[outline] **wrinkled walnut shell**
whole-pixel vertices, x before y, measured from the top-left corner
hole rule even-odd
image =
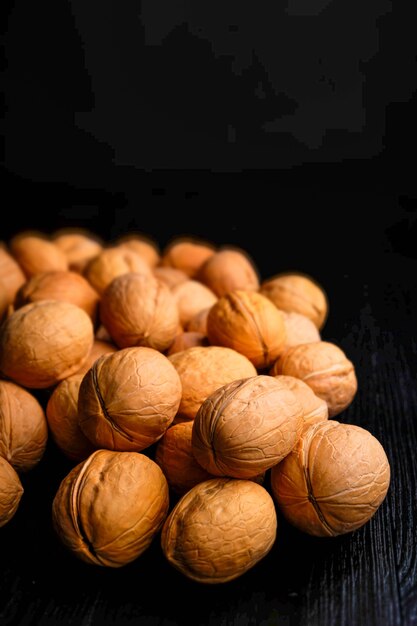
[[[134,560],[146,550],[159,530],[167,514],[169,503],[168,487],[165,477],[157,464],[143,454],[97,450],[85,461],[76,466],[63,480],[53,501],[52,517],[55,530],[66,547],[77,557],[90,564],[118,568]]]
[[[390,480],[390,467],[383,447],[373,435],[364,429],[353,425],[328,421],[311,425],[305,429],[294,450],[278,465],[271,470],[271,486],[274,497],[287,520],[304,532],[318,536],[333,536],[354,531],[368,521],[375,513],[386,496]]]
[[[1,457],[0,458],[0,528],[10,521],[16,512],[23,494],[23,488],[18,475],[8,461]]]
[[[140,235],[129,234],[119,238],[116,243],[117,247],[126,248],[132,250],[137,254],[152,268],[156,266],[159,263],[160,259],[158,248],[155,242]]]
[[[26,282],[26,277],[16,260],[9,254],[4,244],[0,242],[0,279],[4,294],[8,304],[13,304],[17,290]]]
[[[65,254],[70,270],[80,273],[82,273],[89,261],[93,258],[100,254],[103,249],[103,244],[96,235],[85,230],[81,229],[62,229],[53,233],[53,241],[61,251]]]
[[[269,552],[275,542],[277,526],[277,519],[273,501],[269,493],[261,486],[251,481],[220,478],[206,481],[197,485],[182,497],[165,521],[161,537],[162,550],[169,563],[189,578],[198,582],[212,584],[228,582],[240,576],[253,567]]]
[[[293,312],[290,313],[283,311],[284,320],[286,335],[285,349],[296,345],[320,341],[321,337],[319,332],[314,322],[304,315]]]
[[[296,397],[287,387],[271,376],[260,376],[235,381],[220,388],[205,400],[196,415],[193,426],[192,443],[194,456],[201,466],[212,474],[219,476],[231,476],[237,478],[248,478],[267,470],[281,461],[294,447],[303,426],[303,410]]]
[[[287,376],[279,375],[275,377],[279,382],[284,384],[288,389],[294,393],[303,409],[303,417],[304,423],[311,423],[326,420],[328,419],[328,407],[325,401],[314,394],[313,390],[305,383],[301,380],[292,376]]]
[[[13,256],[17,261],[25,274],[28,278],[37,274],[52,271],[64,271],[68,270],[68,263],[65,254],[60,250],[58,246],[42,234],[20,233],[11,239],[10,244],[10,249]]]
[[[190,239],[181,239],[179,240],[173,240],[165,249],[161,262],[162,266],[170,267],[181,270],[191,278],[195,276],[205,261],[214,255],[215,250],[211,243]]]
[[[90,261],[85,268],[84,275],[96,291],[101,295],[114,279],[129,272],[133,272],[151,276],[151,271],[149,265],[136,253],[133,250],[123,247],[106,248],[97,256]]]
[[[236,290],[255,291],[259,290],[259,281],[258,274],[252,261],[244,251],[233,249],[225,249],[216,253],[205,262],[201,267],[197,275],[198,280],[205,284],[219,297]]]
[[[180,322],[185,328],[193,317],[204,310],[212,307],[218,300],[214,293],[207,287],[197,281],[189,280],[172,288],[172,293],[178,308]]]

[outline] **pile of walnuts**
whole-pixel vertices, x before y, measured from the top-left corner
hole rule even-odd
[[[371,518],[387,495],[391,472],[383,447],[373,435],[362,428],[333,420],[352,402],[358,387],[354,367],[341,348],[320,338],[328,312],[328,301],[322,288],[305,274],[283,273],[261,282],[253,261],[240,248],[220,248],[200,240],[173,240],[161,253],[152,242],[136,234],[106,244],[90,232],[60,230],[50,236],[22,231],[0,250],[0,525],[6,524],[16,512],[23,492],[19,474],[31,470],[43,457],[49,433],[56,445],[75,465],[62,482],[52,503],[53,526],[64,545],[84,562],[118,568],[139,557],[159,533],[163,552],[170,563],[189,578],[204,583],[223,583],[244,574],[269,552],[277,535],[277,507],[290,523],[309,534],[326,537],[354,531]],[[44,407],[32,391],[45,389]]]

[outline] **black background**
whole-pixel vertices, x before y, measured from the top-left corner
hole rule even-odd
[[[416,108],[416,41],[408,8],[378,3],[289,3],[252,8],[211,6],[203,13],[172,3],[51,1],[32,3],[21,0],[8,5],[4,44],[5,75],[4,158],[2,168],[2,240],[25,228],[34,228],[49,233],[62,226],[85,226],[109,241],[127,231],[142,231],[162,247],[176,235],[197,235],[217,243],[240,245],[252,255],[263,278],[284,270],[299,270],[313,275],[327,290],[331,312],[322,337],[343,347],[358,369],[359,395],[340,419],[367,427],[385,445],[394,475],[388,498],[371,522],[355,534],[325,542],[301,535],[281,521],[277,544],[265,560],[240,579],[218,588],[197,586],[168,568],[156,543],[138,561],[118,571],[99,571],[77,562],[62,549],[50,526],[50,505],[57,486],[70,467],[50,442],[44,461],[24,479],[25,494],[15,518],[0,532],[0,617],[5,624],[199,624],[336,626],[417,624],[416,560],[416,381],[416,283],[417,187],[415,182]],[[265,123],[278,118],[281,132],[265,132]],[[253,50],[252,60],[239,72],[236,66]]]

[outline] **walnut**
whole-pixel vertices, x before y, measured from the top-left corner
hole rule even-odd
[[[329,411],[329,417],[334,417],[350,405],[357,391],[357,381],[353,364],[339,347],[332,343],[323,341],[315,343],[303,344],[288,349],[285,353],[274,365],[271,371],[273,375],[281,374],[298,378],[307,383],[318,397],[324,399],[327,403]]]
[[[2,290],[4,297],[8,304],[13,304],[17,290],[25,283],[26,279],[25,275],[17,262],[8,252],[4,244],[0,241],[0,278]]]
[[[290,390],[294,393],[303,409],[303,417],[304,423],[311,423],[328,419],[328,407],[325,401],[314,394],[313,390],[305,383],[301,380],[292,376],[277,375],[275,378],[286,386]]]
[[[254,292],[234,291],[220,298],[218,302],[211,308],[207,320],[207,334],[211,344],[232,348],[244,355],[258,368],[265,368],[271,365],[284,350],[286,340],[284,319],[282,314],[266,297]]]
[[[185,494],[176,505],[166,520],[162,529],[161,542],[163,552],[169,563],[189,578],[198,582],[211,584],[228,582],[240,576],[253,567],[269,552],[275,542],[277,526],[277,519],[273,501],[266,489],[252,481],[221,478],[216,478],[198,484]]]
[[[97,313],[99,298],[98,294],[91,286],[85,278],[75,272],[65,271],[54,271],[38,274],[30,278],[17,292],[14,305],[16,309],[30,303],[45,300],[57,300],[65,302],[69,302],[83,309],[91,318],[94,324],[97,317]]]
[[[154,275],[157,280],[167,285],[171,289],[177,285],[190,279],[183,271],[173,268],[163,266],[165,267],[156,267],[154,270]]]
[[[182,396],[177,417],[193,420],[200,406],[206,398],[220,387],[234,380],[257,375],[254,367],[246,357],[228,348],[213,346],[208,347],[194,347],[172,355],[168,358],[177,371],[181,380],[182,388]]]
[[[289,312],[294,312],[302,314],[311,319],[319,330],[324,326],[328,313],[328,299],[323,289],[311,278],[305,275],[301,274],[288,273],[275,276],[262,283],[260,291],[263,295],[267,297],[280,309]]]
[[[320,341],[321,337],[316,325],[306,316],[295,312],[289,313],[283,311],[286,334],[285,348],[291,347],[296,345]]]
[[[144,347],[131,347],[99,358],[85,376],[80,386],[78,406],[80,427],[84,433],[96,447],[125,451],[141,450],[156,442],[162,436],[173,420],[181,400],[181,382],[176,370],[166,357],[156,350]]]
[[[0,455],[8,461],[18,473],[25,472],[36,466],[43,456],[46,447],[48,435],[47,423],[43,409],[35,397],[23,388],[11,382],[0,380]]]
[[[191,332],[197,332],[207,336],[207,320],[211,307],[202,310],[194,316],[191,319],[186,326],[186,331]]]
[[[214,246],[210,243],[189,238],[172,240],[164,251],[161,262],[163,266],[171,267],[182,271],[190,277],[194,277],[205,261],[213,256],[215,252]]]
[[[23,488],[18,475],[8,461],[1,457],[0,458],[0,527],[2,527],[12,519],[16,512],[23,494]]]
[[[118,350],[111,342],[95,339],[93,343],[90,351],[86,360],[79,370],[75,373],[78,375],[84,375],[93,365],[98,358],[104,355],[108,354],[112,354]]]
[[[79,388],[84,375],[77,374],[67,378],[58,384],[54,389],[48,401],[46,408],[46,414],[49,427],[52,437],[56,445],[67,457],[73,461],[79,462],[85,459],[94,451],[94,447],[81,430],[79,424],[78,402]]]
[[[101,296],[107,287],[116,277],[132,272],[143,274],[147,276],[151,276],[151,269],[145,260],[132,250],[124,247],[114,247],[112,248],[104,249],[101,253],[90,261],[85,268],[83,274],[94,288]]]
[[[303,423],[303,410],[294,393],[276,379],[269,376],[258,376],[234,381],[218,389],[205,400],[196,415],[193,426],[192,441],[194,456],[201,466],[214,475],[241,478],[248,478],[267,470],[284,458],[293,448],[300,434]]]
[[[10,249],[13,256],[17,261],[25,274],[28,278],[36,274],[51,271],[64,271],[68,270],[68,262],[64,253],[51,240],[41,233],[22,232],[12,238],[9,244]]]
[[[341,424],[335,421],[328,421],[314,424],[306,428],[294,449],[284,460],[271,470],[271,486],[273,494],[284,516],[294,525],[304,532],[319,536],[333,536],[353,531],[367,522],[376,512],[386,495],[390,480],[390,468],[384,449],[377,439],[365,429],[349,424]]]
[[[3,324],[0,329],[0,371],[2,375],[25,387],[34,388],[47,388],[78,371],[87,358],[93,342],[93,327],[90,317],[80,308],[72,304],[58,301],[45,300],[26,305],[13,313]]]
[[[208,346],[208,342],[207,338],[203,334],[196,332],[180,332],[175,338],[173,342],[167,352],[167,356],[177,353],[192,347],[204,347]]]
[[[159,264],[160,258],[158,247],[155,242],[148,238],[137,234],[130,233],[119,238],[116,242],[117,247],[127,248],[133,251],[141,257],[152,268]]]
[[[198,280],[205,284],[219,297],[236,290],[257,291],[259,287],[259,279],[257,271],[253,262],[243,250],[235,249],[223,249],[212,256],[203,264],[197,276]]]
[[[100,315],[102,323],[108,331],[116,344],[121,348],[133,346],[144,346],[163,351],[169,347],[176,336],[179,320],[177,306],[169,288],[152,277],[134,273],[128,273],[113,280],[103,294],[100,306]]]
[[[102,252],[103,248],[103,242],[94,234],[84,229],[74,229],[64,228],[55,232],[52,237],[53,241],[61,251],[65,254],[70,270],[80,273],[82,273],[89,261]]]
[[[211,307],[217,302],[217,298],[211,290],[203,284],[193,280],[188,280],[172,288],[172,293],[178,308],[179,313],[180,323],[185,327],[195,315],[206,309]]]
[[[77,466],[63,479],[53,501],[52,516],[54,529],[65,546],[77,557],[90,564],[118,568],[136,559],[148,548],[163,523],[168,511],[169,501],[168,487],[165,477],[157,464],[144,455],[132,452],[118,452],[98,450]]]

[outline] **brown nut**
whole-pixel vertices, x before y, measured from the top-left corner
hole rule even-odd
[[[84,375],[76,374],[60,382],[55,388],[48,401],[46,408],[46,414],[49,427],[52,437],[58,447],[67,457],[73,461],[79,462],[85,459],[94,451],[94,447],[91,442],[87,439],[81,430],[79,425],[78,402],[79,388]]]
[[[292,376],[277,375],[275,378],[293,392],[303,409],[303,417],[304,423],[311,423],[326,420],[328,419],[328,407],[325,401],[314,394],[313,390],[305,383],[301,380]]]
[[[203,334],[196,332],[182,332],[176,336],[173,342],[167,352],[167,356],[177,353],[192,347],[204,347],[208,346],[208,342],[207,338]]]
[[[26,305],[13,313],[3,324],[0,329],[0,372],[6,377],[25,387],[34,388],[47,388],[78,371],[88,357],[93,341],[93,327],[90,317],[80,308],[70,303],[45,300]]]
[[[263,295],[267,297],[280,309],[284,311],[300,313],[311,319],[319,330],[324,326],[328,313],[328,301],[325,293],[321,286],[320,286],[308,276],[301,274],[290,273],[286,274],[281,274],[271,278],[262,283],[260,291]]]
[[[130,249],[140,256],[152,269],[160,262],[160,257],[158,247],[155,242],[148,238],[137,234],[130,233],[119,238],[116,243],[117,247]]]
[[[108,331],[116,344],[121,348],[133,346],[144,346],[163,351],[169,347],[176,336],[179,320],[177,306],[169,288],[152,277],[134,273],[128,273],[113,280],[103,294],[100,306],[100,315],[102,323]]]
[[[114,247],[112,248],[104,249],[101,253],[90,261],[85,268],[84,275],[96,291],[101,295],[114,279],[129,272],[133,272],[151,276],[151,271],[149,265],[136,253],[132,250],[122,247]]]
[[[193,317],[202,311],[213,306],[217,302],[217,298],[211,290],[203,284],[193,280],[189,280],[172,288],[172,293],[178,308],[180,323],[185,327],[190,322]]]
[[[211,344],[232,348],[244,355],[258,368],[265,368],[271,365],[282,353],[285,348],[286,335],[283,315],[266,297],[254,292],[236,291],[223,296],[210,310],[207,320],[207,334]]]
[[[26,277],[16,260],[9,254],[4,244],[0,242],[0,278],[3,292],[8,304],[13,304],[17,290],[26,282]]]
[[[154,275],[157,280],[167,285],[171,289],[177,285],[188,280],[190,278],[182,271],[174,268],[168,267],[159,267],[154,268]]]
[[[143,454],[98,450],[72,470],[61,483],[53,502],[52,515],[54,529],[65,546],[77,557],[90,564],[117,568],[129,563],[141,555],[148,547],[159,530],[167,514],[169,503],[168,487],[165,477],[157,464]]]
[[[66,271],[55,271],[35,275],[29,279],[17,292],[14,304],[16,309],[30,303],[45,300],[57,300],[65,302],[69,302],[83,309],[91,318],[94,324],[96,319],[99,299],[97,292],[93,289],[86,279],[74,272]]]
[[[329,417],[334,417],[350,405],[357,391],[357,380],[353,364],[339,347],[329,342],[321,342],[302,344],[288,349],[285,353],[274,365],[271,371],[273,375],[281,374],[298,378],[307,383],[318,397],[324,399],[327,403],[329,411]]]
[[[283,311],[286,334],[286,338],[285,349],[296,345],[320,341],[321,337],[316,325],[306,316],[298,313],[288,313]]]
[[[253,262],[244,251],[233,249],[225,249],[216,253],[205,262],[201,268],[197,276],[200,281],[205,284],[219,297],[236,290],[257,291],[259,287],[259,280],[257,271]]]
[[[274,466],[292,450],[299,436],[303,423],[303,410],[295,395],[284,385],[274,378],[261,375],[232,382],[220,388],[206,399],[198,411],[193,424],[192,442],[194,456],[203,468],[212,474],[220,476],[231,476],[237,478],[249,478]]]
[[[60,229],[53,234],[53,241],[61,251],[65,254],[70,270],[80,273],[82,273],[90,260],[100,254],[103,249],[103,243],[96,235],[83,229]]]
[[[198,582],[212,584],[228,582],[240,576],[253,567],[269,552],[275,542],[277,526],[277,519],[273,501],[266,489],[252,481],[217,478],[198,484],[185,494],[176,505],[166,520],[162,531],[161,540],[162,550],[169,563],[189,578]]]
[[[214,255],[215,249],[213,245],[207,242],[200,241],[196,239],[177,239],[170,242],[164,251],[161,262],[162,266],[170,267],[181,270],[189,277],[194,277],[205,261]]]
[[[36,233],[22,232],[11,239],[9,246],[12,254],[19,264],[25,275],[29,278],[36,274],[51,271],[64,271],[68,270],[68,263],[65,254],[51,241],[47,237],[40,233]]]
[[[78,403],[80,428],[96,447],[125,451],[142,450],[158,440],[162,436],[173,420],[181,400],[181,382],[176,370],[166,357],[156,350],[144,347],[131,347],[99,358],[85,376],[80,386]]]
[[[181,380],[182,388],[182,396],[176,419],[181,418],[193,420],[198,410],[205,399],[216,390],[224,385],[237,379],[255,376],[257,371],[246,357],[228,348],[213,346],[207,347],[194,347],[170,356],[169,359],[177,371]]]
[[[202,310],[198,313],[190,320],[186,326],[186,331],[193,332],[197,332],[207,336],[207,320],[211,307]]]
[[[78,375],[84,375],[93,365],[98,358],[104,355],[108,354],[112,354],[118,350],[111,342],[95,339],[92,346],[90,351],[86,360],[79,370],[75,373]]]
[[[364,429],[353,425],[329,421],[311,425],[305,429],[294,450],[278,465],[271,470],[271,486],[274,497],[288,521],[304,532],[318,536],[334,536],[353,531],[367,522],[375,513],[386,496],[390,480],[390,467],[383,447],[373,435]]]
[[[0,458],[0,527],[2,527],[12,519],[16,512],[23,494],[23,488],[18,475],[8,461],[1,457]]]

